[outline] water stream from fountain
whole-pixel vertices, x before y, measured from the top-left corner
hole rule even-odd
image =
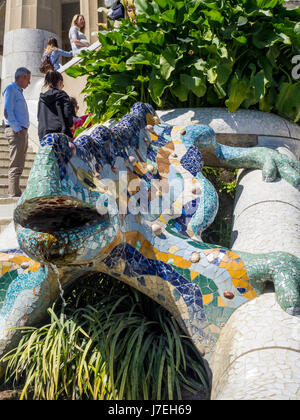
[[[67,303],[64,297],[64,291],[62,287],[62,285],[60,281],[59,271],[56,265],[55,265],[51,263],[49,264],[52,269],[56,275],[59,288],[60,294],[60,296],[62,300],[63,310],[66,308],[67,304]]]

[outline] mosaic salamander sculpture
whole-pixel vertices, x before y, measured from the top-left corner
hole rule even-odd
[[[160,123],[152,107],[142,103],[136,103],[129,114],[113,127],[96,126],[84,133],[72,143],[65,135],[55,134],[48,135],[43,139],[32,169],[26,190],[18,203],[14,216],[16,232],[20,249],[10,249],[0,254],[0,355],[18,341],[18,332],[9,329],[16,326],[33,325],[44,317],[46,309],[61,295],[61,288],[90,272],[103,272],[132,286],[146,294],[169,310],[190,336],[201,354],[209,359],[222,328],[235,309],[261,294],[267,281],[274,282],[278,302],[283,309],[293,315],[300,314],[300,260],[284,251],[260,255],[242,253],[202,242],[201,234],[213,221],[218,210],[218,196],[213,186],[202,174],[203,163],[202,150],[208,150],[214,154],[222,165],[231,168],[260,168],[265,181],[274,181],[279,175],[298,189],[300,184],[300,164],[268,148],[236,148],[218,144],[214,132],[210,127],[195,123],[183,128]]]

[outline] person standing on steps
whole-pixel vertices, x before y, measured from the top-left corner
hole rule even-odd
[[[24,169],[26,154],[28,146],[28,129],[30,124],[27,104],[22,91],[29,86],[31,78],[31,72],[27,68],[21,67],[16,70],[15,77],[15,81],[6,87],[2,94],[4,111],[5,137],[7,138],[9,145],[9,154],[10,162],[8,172],[8,193],[9,197],[19,197],[23,194],[20,188],[20,179]]]
[[[90,46],[90,44],[86,37],[84,33],[85,29],[85,20],[84,16],[80,14],[76,14],[73,18],[70,30],[69,31],[69,38],[73,53],[74,56],[78,54],[84,49],[85,49]]]
[[[38,132],[39,138],[41,141],[46,134],[57,133],[62,133],[72,138],[71,128],[73,124],[73,107],[70,98],[63,89],[64,85],[63,81],[63,77],[59,71],[48,71],[45,77],[44,91],[40,95],[38,106]]]

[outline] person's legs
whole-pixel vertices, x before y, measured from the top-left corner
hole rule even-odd
[[[9,143],[10,159],[10,163],[8,173],[8,195],[14,197],[21,196],[22,192],[20,188],[20,178],[24,169],[25,163],[26,154],[28,146],[28,129],[23,129],[21,133],[17,135],[10,127],[5,129],[5,134]]]

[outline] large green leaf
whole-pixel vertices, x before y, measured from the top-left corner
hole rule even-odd
[[[300,80],[295,83],[283,83],[280,88],[280,92],[276,102],[276,108],[279,113],[285,117],[290,119],[296,122],[300,121]]]
[[[118,86],[127,87],[132,81],[132,74],[129,72],[122,72],[120,73],[111,74],[110,77],[110,81],[116,86],[114,87]]]
[[[148,32],[143,32],[137,35],[138,36],[133,36],[130,42],[134,44],[134,43],[147,44],[151,43],[155,34],[151,31],[146,31]]]
[[[128,96],[123,93],[112,93],[109,97],[106,104],[107,104],[108,108],[109,107],[113,105],[115,105],[117,106],[121,104],[121,102],[128,99]]]
[[[185,5],[186,7],[187,2],[186,1],[174,0],[168,0],[168,3],[175,7],[175,8],[179,10],[183,8]]]
[[[66,75],[67,74],[71,77],[76,78],[85,74],[86,70],[84,67],[78,66],[71,66],[73,67],[69,67],[66,71]]]
[[[201,97],[205,95],[207,89],[206,86],[205,82],[200,77],[192,76],[186,74],[182,74],[180,75],[180,79],[181,85],[188,91],[186,92],[192,91],[197,97]]]
[[[253,42],[254,46],[260,49],[267,48],[265,47],[270,47],[276,43],[280,42],[282,41],[282,37],[280,37],[277,33],[274,28],[265,28],[261,27],[253,36]]]
[[[176,11],[175,9],[171,9],[166,11],[161,14],[161,19],[170,23],[176,23]]]
[[[206,70],[207,66],[207,62],[201,58],[199,59],[194,63],[194,68],[195,66],[196,70],[198,70],[202,72],[204,72]]]
[[[243,26],[248,23],[248,18],[245,16],[239,16],[237,24],[237,26]]]
[[[216,82],[218,75],[215,67],[212,67],[208,69],[207,74],[207,78],[208,82],[212,84],[216,83]]]
[[[166,80],[170,79],[171,74],[174,70],[176,65],[176,60],[175,62],[176,56],[177,46],[175,45],[169,45],[162,53],[160,59],[160,70],[162,77]]]
[[[152,73],[150,78],[149,87],[150,94],[154,102],[159,106],[161,106],[162,102],[162,96],[164,92],[170,85],[164,80],[160,77],[154,73]]]
[[[235,112],[240,106],[247,97],[249,93],[250,88],[249,87],[249,83],[248,83],[244,80],[239,80],[234,76],[232,80],[231,81],[229,88],[229,98],[225,101],[226,106],[230,112]]]
[[[203,12],[211,21],[220,23],[221,24],[223,23],[224,19],[221,12],[217,10],[212,10],[208,11],[203,11]]]
[[[258,7],[262,9],[266,9],[271,8],[271,9],[278,5],[283,4],[284,1],[282,0],[256,0],[256,3]]]
[[[187,89],[181,83],[177,83],[177,85],[171,89],[172,94],[176,96],[181,102],[186,102],[188,98],[188,93],[189,93]]]
[[[151,2],[143,0],[135,0],[135,6],[137,15],[142,14],[150,15],[154,14],[154,9],[151,3]]]
[[[224,85],[228,80],[232,72],[233,66],[233,62],[232,62],[229,60],[222,60],[218,65],[216,69],[217,78],[217,82],[221,85]]]
[[[126,64],[130,66],[133,65],[142,64],[151,66],[152,64],[151,57],[150,59],[148,54],[144,54],[140,53],[138,54],[133,56],[129,58],[126,62]]]
[[[243,102],[243,107],[248,108],[253,105],[257,104],[264,96],[265,95],[267,79],[265,77],[264,71],[262,70],[253,76],[250,81],[249,88],[250,86],[250,91],[248,96],[246,100]]]
[[[260,100],[259,105],[259,110],[263,112],[270,112],[274,107],[277,96],[277,92],[276,92],[275,88],[271,87],[265,96]]]
[[[273,84],[275,84],[273,80],[273,67],[269,59],[264,55],[260,56],[262,57],[259,57],[258,61],[260,65],[263,69],[266,79]]]
[[[154,0],[154,2],[158,4],[161,8],[165,8],[167,7],[169,2],[167,1],[169,0]]]

